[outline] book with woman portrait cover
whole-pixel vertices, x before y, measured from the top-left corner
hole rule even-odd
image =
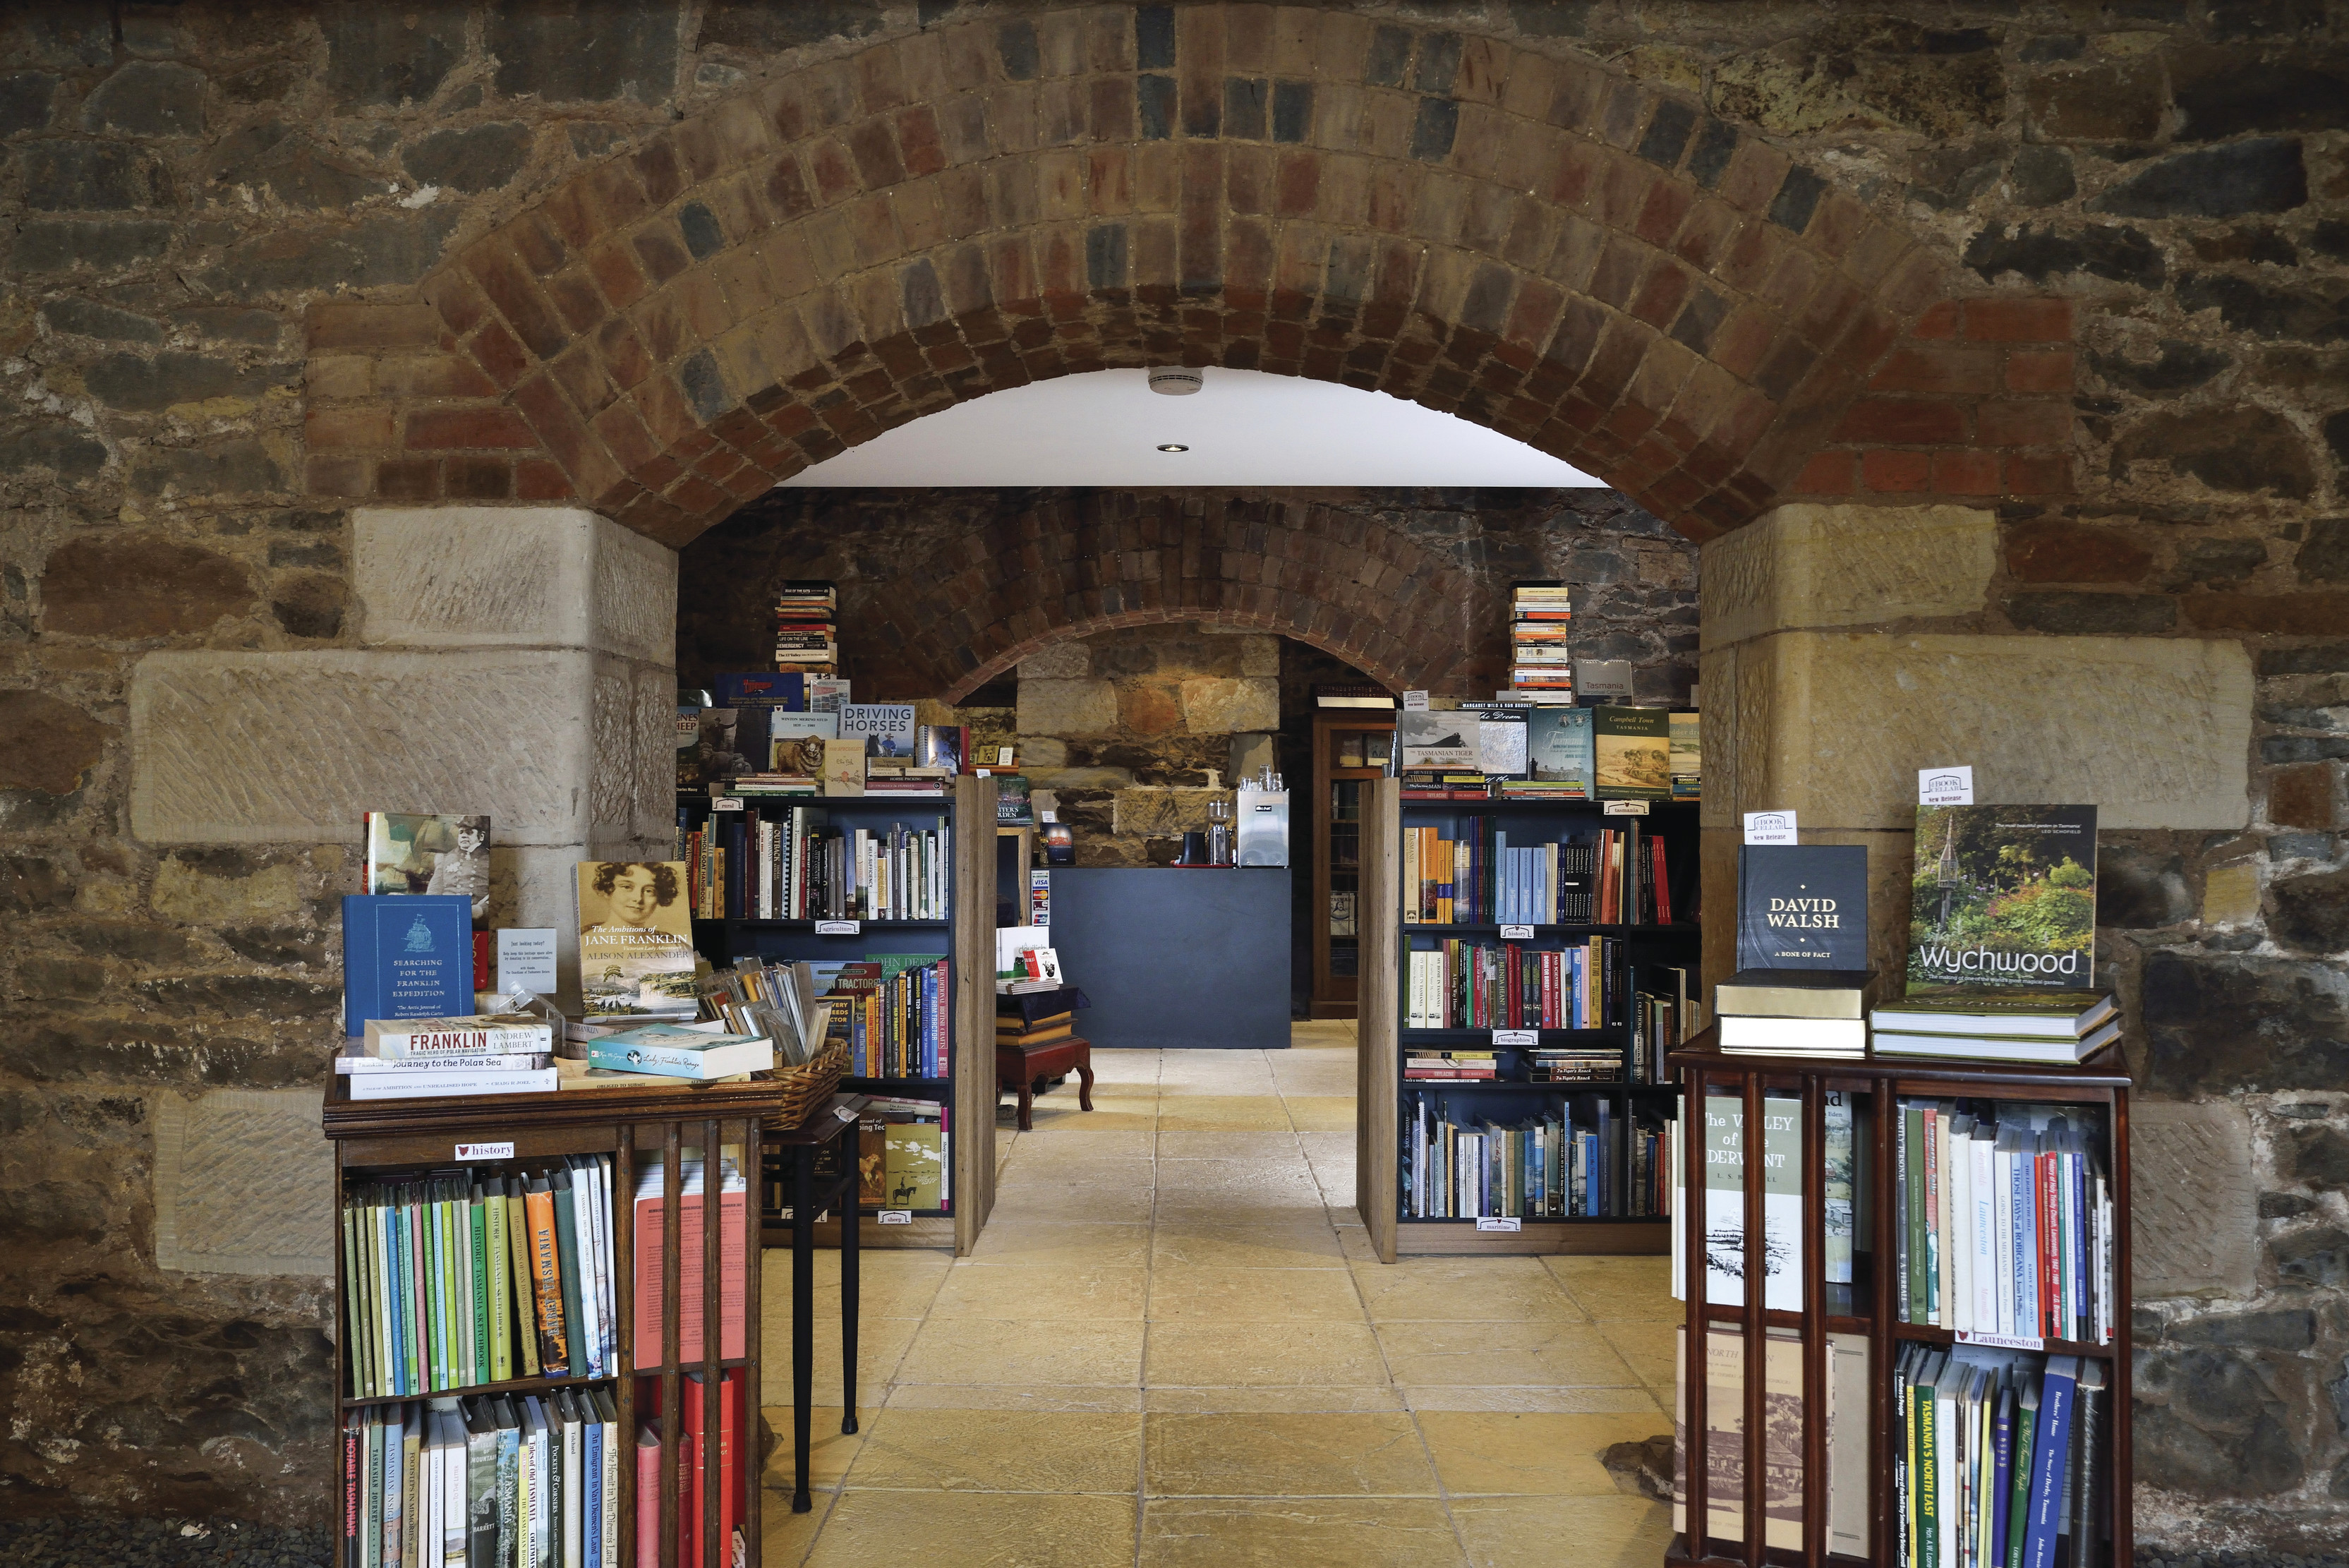
[[[692,946],[689,907],[685,898],[687,867],[681,862],[583,861],[577,867],[579,949],[583,1006],[587,1018],[648,1017],[691,1018],[697,1011],[695,951]]]

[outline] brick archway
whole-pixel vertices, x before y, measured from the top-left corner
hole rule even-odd
[[[1695,538],[1713,537],[1788,495],[1878,493],[1975,497],[2068,489],[2070,315],[2060,301],[1960,297],[1941,262],[1899,225],[1760,139],[1582,58],[1464,33],[1292,7],[1206,5],[1071,10],[943,26],[781,75],[587,171],[462,252],[421,286],[421,305],[322,306],[312,315],[312,351],[403,355],[376,379],[312,376],[308,482],[321,494],[401,501],[580,499],[651,537],[679,545],[807,463],[956,400],[1069,371],[1180,359],[1306,375],[1381,389],[1487,425],[1598,474]]]

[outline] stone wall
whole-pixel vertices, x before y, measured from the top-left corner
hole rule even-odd
[[[2335,1527],[2349,1239],[2337,1148],[2348,1033],[2344,915],[2349,511],[2349,45],[2337,7],[2151,1],[2096,10],[1903,4],[1864,15],[1746,0],[1662,12],[1635,0],[1145,7],[860,0],[823,5],[185,5],[20,4],[0,18],[0,904],[20,936],[0,958],[0,1173],[14,1315],[0,1326],[0,1508],[309,1513],[322,1492],[325,1366],[315,1282],[161,1264],[297,1255],[272,1238],[206,1232],[156,1200],[157,1162],[229,1147],[254,1111],[166,1131],[168,1099],[316,1081],[295,1044],[331,1007],[331,898],[349,875],[335,843],[168,844],[134,832],[134,671],[151,656],[306,654],[359,648],[349,501],[535,503],[635,484],[669,522],[724,512],[727,489],[992,383],[1124,358],[1195,358],[1387,385],[1563,450],[1694,535],[1794,498],[1973,502],[1995,537],[1977,602],[1884,623],[1856,601],[1764,661],[1775,690],[1820,692],[1846,637],[2090,638],[2157,671],[2237,649],[2254,686],[2203,733],[2243,736],[2181,789],[2198,815],[2146,815],[2110,839],[2104,916],[2153,1092],[2190,1108],[2165,1169],[2230,1172],[2158,1231],[2196,1239],[2157,1272],[2138,1466],[2149,1536],[2218,1542]],[[1361,585],[1316,599],[1353,661],[1386,679],[1443,624],[1443,589],[1404,607]],[[986,621],[935,691],[984,682],[1037,648]],[[766,255],[768,192],[740,192],[746,145],[776,174],[795,244]],[[951,614],[1018,594],[979,564]],[[1971,723],[2018,701],[1979,685],[1952,691]],[[2242,809],[2228,827],[2198,825],[2241,765]],[[1535,179],[1498,180],[1503,151],[1555,153]],[[1907,314],[1895,263],[1947,297]],[[794,431],[789,454],[742,426],[772,412]],[[2251,1284],[2216,1241],[2250,1225]],[[1372,585],[1421,547],[1388,531]],[[2056,642],[2046,702],[2061,710],[2072,642]],[[1008,306],[989,321],[964,310],[981,278]],[[761,338],[731,312],[783,301]],[[1309,530],[1297,570],[1347,543]],[[463,254],[463,286],[422,286]]]

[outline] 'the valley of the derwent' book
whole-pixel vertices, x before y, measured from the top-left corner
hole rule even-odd
[[[1918,807],[1906,992],[1911,999],[1950,987],[2082,988],[2093,984],[2096,808],[2090,805],[1953,805]]]

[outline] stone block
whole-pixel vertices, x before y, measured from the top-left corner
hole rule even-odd
[[[2207,872],[2200,919],[2206,925],[2237,924],[2256,919],[2260,912],[2261,891],[2258,862],[2248,860],[2212,868]]]
[[[2141,1298],[2240,1293],[2253,1280],[2257,1260],[2257,1182],[2253,1172],[2249,1116],[2240,1106],[2227,1102],[2180,1103],[2137,1099],[2129,1107],[2134,1291]]]
[[[332,1145],[320,1134],[321,1092],[315,1089],[265,1090],[213,1090],[191,1100],[166,1093],[156,1107],[153,1187],[156,1262],[163,1270],[284,1276],[332,1274],[334,1266],[331,1208],[326,1201],[336,1175]]]
[[[1234,733],[1230,739],[1228,782],[1235,785],[1257,776],[1267,766],[1279,771],[1276,734],[1261,732]]]
[[[1091,674],[1089,648],[1082,641],[1071,639],[1052,644],[1019,662],[1016,670],[1020,680],[1050,680],[1083,679]]]
[[[1916,768],[1941,763],[1971,763],[1979,799],[2016,803],[2096,803],[2102,827],[2238,828],[2249,822],[2248,764],[2253,685],[2249,658],[2239,642],[2167,639],[1865,635],[1789,631],[1707,652],[1702,659],[1708,777],[1702,818],[1707,826],[1730,826],[1742,810],[1795,808],[1806,828],[1899,829],[1913,823]]]
[[[1704,546],[1701,557],[1701,636],[1707,649],[1794,628],[1866,625],[1904,618],[1971,614],[1982,609],[1997,556],[1997,525],[1991,511],[1951,505],[1901,507],[1788,504]]]
[[[1066,736],[1099,735],[1113,732],[1119,720],[1116,690],[1111,681],[1097,680],[1051,679],[1023,679],[1019,681],[1017,724],[1020,735],[1039,734]]]
[[[1208,825],[1207,805],[1210,800],[1221,797],[1220,792],[1199,789],[1138,788],[1118,791],[1113,801],[1113,832],[1119,836],[1174,837],[1187,830],[1205,830]]]
[[[131,836],[150,843],[355,842],[365,810],[489,813],[497,842],[509,846],[581,844],[589,838],[591,742],[598,729],[592,656],[581,650],[402,651],[324,650],[283,653],[159,652],[142,657],[130,677]]]
[[[360,508],[353,513],[355,587],[363,605],[358,634],[366,645],[456,648],[528,645],[591,649],[668,668],[674,661],[677,560],[676,552],[581,508],[441,507],[408,509]]]
[[[1277,679],[1206,677],[1185,680],[1181,687],[1181,702],[1185,727],[1194,734],[1276,731],[1280,723],[1278,682]]]

